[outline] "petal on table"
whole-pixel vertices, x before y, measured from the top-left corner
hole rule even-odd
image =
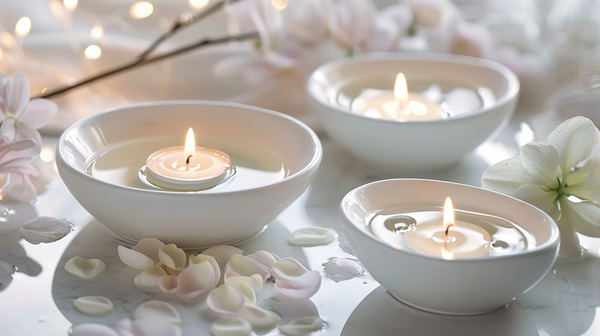
[[[82,280],[91,280],[97,276],[105,270],[105,263],[98,259],[87,259],[77,256],[75,256],[68,261],[65,265],[65,270],[70,274]]]
[[[57,114],[58,110],[57,104],[52,101],[45,99],[32,99],[28,104],[24,112],[18,119],[19,124],[24,124],[35,129],[38,129],[44,126]]]
[[[208,296],[206,302],[207,306],[213,311],[217,313],[234,316],[245,306],[246,298],[244,294],[235,288],[228,285],[220,285],[220,286],[212,290]]]
[[[203,295],[211,291],[217,285],[219,278],[217,278],[212,265],[208,261],[203,261],[198,264],[192,265],[186,268],[179,274],[178,279],[177,291],[176,293],[178,296],[190,299]]]
[[[252,287],[246,283],[245,282],[241,282],[229,281],[231,282],[224,284],[236,289],[242,293],[245,297],[246,301],[245,300],[245,304],[252,305],[254,305],[256,301],[256,293]]]
[[[250,323],[240,318],[232,318],[230,319],[223,319],[215,321],[211,326],[210,331],[212,335],[217,336],[245,336],[249,335],[252,331],[252,327]]]
[[[224,281],[226,285],[229,285],[237,288],[241,282],[247,285],[252,288],[255,293],[259,293],[262,288],[264,284],[263,279],[259,274],[255,274],[251,276],[239,276],[234,272],[230,271],[225,274]]]
[[[90,323],[84,323],[86,324],[81,324],[73,327],[71,331],[70,336],[119,336],[119,334],[114,330],[107,326],[102,324]]]
[[[261,250],[262,251],[258,251],[253,254],[246,256],[249,258],[259,262],[260,263],[270,269],[271,269],[276,262],[281,259],[279,257],[267,251]]]
[[[556,219],[560,216],[560,210],[558,209],[556,200],[559,195],[554,191],[547,191],[535,185],[531,184],[525,184],[518,188],[516,195],[516,197],[537,207],[550,215]]]
[[[287,257],[280,260],[273,266],[272,273],[274,277],[278,280],[289,280],[295,278],[304,274],[309,271],[300,263],[296,260],[292,258]]]
[[[307,316],[298,318],[286,324],[279,326],[279,329],[282,334],[290,336],[301,336],[319,330],[323,327],[323,321],[319,317],[315,316]]]
[[[26,76],[22,74],[17,74],[11,81],[7,83],[6,90],[6,107],[9,112],[12,113],[15,118],[18,118],[25,109],[26,108],[30,98],[30,90],[28,80]]]
[[[254,330],[269,330],[274,328],[278,324],[281,319],[281,317],[274,312],[267,310],[257,306],[250,305],[246,305],[239,311],[238,317],[247,321],[251,324]]]
[[[80,297],[74,300],[73,304],[76,309],[80,312],[87,315],[94,316],[99,316],[108,314],[114,310],[114,306],[113,302],[109,299],[105,297],[101,296],[83,296],[85,297]]]
[[[153,318],[159,318],[167,321],[171,323],[180,324],[182,320],[179,313],[174,306],[167,302],[162,301],[158,300],[152,300],[143,303],[138,306],[134,312],[134,319]]]
[[[169,276],[162,266],[163,265],[157,265],[145,270],[138,275],[134,279],[134,283],[139,289],[152,291],[161,290],[160,283],[162,277]],[[164,288],[169,290],[166,290],[167,293],[174,285],[176,288],[176,284],[171,283],[177,279],[170,278],[164,280],[165,284]]]
[[[310,271],[300,276],[292,279],[284,280],[276,280],[275,286],[279,293],[289,298],[296,299],[306,299],[311,297],[319,290],[321,283],[321,276],[318,271]]]
[[[185,253],[181,248],[177,248],[175,244],[169,244],[160,248],[158,254],[160,261],[166,266],[174,270],[182,270],[185,266],[186,261],[186,257]]]
[[[570,222],[575,231],[588,236],[595,237],[600,237],[600,207],[596,203],[586,202],[576,203],[568,200],[564,197],[561,197],[560,202],[562,213]]]
[[[179,285],[178,277],[173,275],[166,275],[159,278],[159,287],[163,292],[168,293],[176,293]],[[140,282],[141,284],[141,279]]]
[[[24,239],[33,244],[46,243],[53,242],[61,239],[73,230],[73,226],[65,218],[59,219],[51,217],[42,216],[32,219],[21,226],[21,235]]]
[[[598,130],[594,124],[587,118],[578,116],[567,120],[557,127],[547,138],[548,143],[553,146],[557,150],[560,160],[560,165],[563,170],[564,179],[569,172],[571,167],[576,165],[590,156],[594,148],[598,142]]]
[[[145,270],[153,267],[155,263],[153,260],[146,255],[132,249],[127,248],[123,246],[119,245],[118,248],[118,253],[119,257],[124,264],[132,268],[139,270]]]
[[[144,238],[139,240],[137,244],[131,248],[135,251],[142,253],[153,260],[154,264],[158,264],[160,261],[158,253],[161,248],[165,246],[165,244],[159,240],[155,238]]]
[[[221,270],[215,258],[209,255],[201,254],[197,255],[190,255],[189,262],[189,266],[193,265],[198,264],[203,261],[205,261],[209,263],[213,268],[215,275],[216,278],[219,279],[221,278]]]
[[[293,232],[290,237],[289,242],[291,245],[300,246],[308,246],[325,245],[330,243],[336,238],[337,234],[335,230],[330,228],[314,227],[304,227],[306,228],[301,228]]]
[[[133,320],[127,318],[123,318],[117,322],[116,330],[123,336],[181,336],[182,332],[181,328],[177,325],[172,324],[168,321],[161,318],[151,317],[147,317]]]
[[[269,268],[258,262],[245,256],[236,254],[231,257],[231,258],[225,267],[225,273],[231,271],[230,275],[234,274],[237,276],[251,276],[255,274],[259,274],[262,278],[264,283],[268,277],[269,278],[271,273]]]
[[[517,189],[522,185],[530,183],[523,170],[519,156],[515,156],[515,157],[502,161],[490,167],[483,173],[481,183],[483,188],[488,189],[509,195],[515,197]]]
[[[549,189],[555,189],[560,185],[556,175],[559,161],[558,153],[552,145],[540,142],[532,142],[521,147],[520,153],[520,157],[523,171],[532,184]]]
[[[242,255],[243,250],[233,246],[225,245],[221,245],[210,248],[200,253],[214,257],[218,264],[222,270],[234,254]]]

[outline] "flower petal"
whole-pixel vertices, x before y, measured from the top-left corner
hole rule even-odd
[[[174,294],[177,293],[178,286],[179,284],[179,280],[177,276],[171,275],[166,275],[159,278],[159,287],[162,291],[166,293],[170,293]],[[142,282],[142,280],[140,276],[140,285]]]
[[[34,244],[54,242],[61,239],[73,230],[73,226],[65,218],[59,219],[51,217],[41,216],[27,222],[21,227],[21,236],[30,243]]]
[[[335,230],[330,228],[314,227],[306,227],[297,230],[292,233],[289,242],[291,245],[298,246],[308,246],[325,245],[330,243],[336,238],[337,234]]]
[[[593,237],[600,237],[600,207],[598,204],[591,202],[583,202],[577,203],[570,201],[565,197],[561,197],[560,202],[562,212],[568,221],[569,220],[574,230],[582,234]]]
[[[229,261],[225,267],[225,273],[228,274],[227,272],[230,271],[229,275],[242,276],[251,276],[255,274],[259,274],[263,279],[264,283],[268,277],[269,278],[271,273],[269,268],[258,262],[254,260],[242,255],[234,254]]]
[[[161,318],[151,317],[145,317],[139,319],[131,320],[127,318],[123,318],[117,322],[116,330],[123,336],[163,336],[167,335],[172,336],[182,336],[182,331],[180,327],[171,323],[168,321]]]
[[[358,261],[346,258],[342,258],[334,257],[329,260],[324,266],[324,271],[330,278],[336,282],[348,280],[359,276],[364,274],[365,270],[361,264]]]
[[[254,305],[256,301],[256,293],[253,288],[249,285],[247,283],[243,282],[230,281],[230,282],[225,285],[227,285],[236,289],[242,293],[245,297],[246,301],[245,300],[245,304],[250,305]]]
[[[38,129],[44,126],[57,114],[58,110],[57,104],[52,101],[45,99],[32,99],[29,103],[24,111],[22,115],[19,116],[18,121],[19,124],[24,124],[35,129]]]
[[[200,253],[214,257],[220,268],[223,269],[228,262],[234,254],[241,255],[244,251],[233,246],[225,245],[221,245],[210,248]]]
[[[86,259],[76,256],[67,261],[65,265],[65,269],[67,273],[82,280],[91,280],[97,276],[105,270],[105,263],[98,259]]]
[[[548,189],[555,189],[560,185],[556,175],[559,161],[558,153],[554,147],[548,144],[540,142],[532,142],[521,147],[520,153],[520,157],[523,170],[530,182],[538,186]]]
[[[119,336],[119,334],[115,331],[109,327],[105,325],[93,323],[85,323],[73,327],[69,335],[72,336]]]
[[[323,327],[323,321],[319,317],[315,316],[306,316],[294,320],[286,324],[279,326],[279,330],[282,334],[290,336],[301,336],[319,330]]]
[[[213,311],[220,314],[231,315],[236,315],[244,306],[246,302],[246,298],[244,294],[232,286],[224,285],[220,285],[220,286],[212,290],[208,296],[206,302],[207,306]]]
[[[560,160],[560,165],[563,170],[564,181],[571,168],[589,157],[592,153],[592,151],[599,141],[598,137],[599,131],[589,119],[584,117],[574,117],[564,122],[555,129],[547,138],[548,143],[553,146],[557,150]]]
[[[314,295],[320,287],[321,281],[321,276],[318,271],[310,271],[300,276],[287,280],[277,280],[275,284],[276,289],[283,295],[289,298],[296,299],[307,299]]]
[[[288,257],[280,260],[273,266],[272,273],[274,277],[278,280],[289,280],[300,276],[308,272],[306,268],[296,260]]]
[[[249,258],[259,262],[260,263],[270,269],[271,269],[276,262],[281,259],[279,257],[267,251],[261,250],[262,251],[258,251],[253,254],[246,256]]]
[[[490,167],[483,173],[481,182],[482,188],[488,189],[516,197],[516,191],[521,185],[530,183],[523,170],[519,156],[515,156],[515,157],[502,161]]]
[[[182,270],[185,266],[186,261],[186,257],[185,253],[181,248],[177,248],[175,244],[169,244],[160,248],[158,254],[160,261],[166,266],[171,269],[176,270]]]
[[[547,191],[535,185],[531,184],[525,184],[518,188],[516,195],[516,197],[535,206],[544,211],[556,219],[560,217],[560,209],[558,209],[556,201],[558,194],[554,191]]]
[[[252,327],[250,323],[240,318],[232,318],[230,319],[223,319],[215,321],[211,326],[210,331],[213,336],[248,336],[252,331]]]
[[[137,244],[132,247],[133,250],[141,253],[153,260],[155,265],[159,263],[160,261],[158,254],[160,249],[166,245],[159,240],[155,238],[144,238],[139,240]]]
[[[238,288],[239,284],[243,283],[247,285],[253,289],[255,293],[259,293],[262,288],[264,283],[262,278],[259,274],[255,274],[251,276],[237,276],[234,272],[230,271],[225,274],[224,280],[225,284]]]
[[[247,321],[251,324],[254,330],[259,330],[272,329],[278,324],[281,319],[279,315],[271,311],[266,310],[260,307],[251,305],[245,305],[241,310],[238,315],[238,317]]]
[[[12,143],[15,139],[16,133],[16,129],[15,127],[16,123],[15,119],[11,117],[8,117],[3,120],[1,125],[0,126],[0,136],[4,141],[8,143]]]
[[[18,74],[7,84],[6,89],[6,107],[9,112],[12,113],[15,118],[18,118],[25,109],[26,108],[30,98],[30,90],[28,80],[26,76],[22,74]]]
[[[132,249],[127,248],[123,246],[119,245],[118,248],[118,254],[121,261],[126,265],[132,268],[139,270],[145,270],[154,267],[154,261],[146,255]]]
[[[162,265],[157,265],[153,267],[145,270],[139,274],[134,278],[134,283],[138,289],[146,291],[154,292],[158,292],[162,290],[160,284],[162,277],[168,276]],[[175,285],[176,288],[176,282],[174,285],[173,282],[177,279],[167,278],[164,284],[165,292],[169,292]]]
[[[171,323],[180,324],[182,320],[180,315],[174,306],[169,303],[163,301],[157,300],[150,300],[152,301],[147,301],[139,305],[136,309],[133,315],[134,319],[153,318],[158,318],[162,319]]]
[[[113,302],[109,299],[105,297],[101,296],[83,296],[85,297],[80,297],[74,300],[73,304],[76,309],[80,312],[87,315],[94,316],[99,316],[108,314],[114,310],[114,306]]]
[[[200,262],[205,261],[209,263],[213,268],[214,273],[216,278],[220,280],[221,276],[221,270],[215,258],[209,255],[201,254],[197,255],[190,255],[189,261],[189,265],[199,264]]]
[[[186,268],[179,274],[176,294],[181,297],[192,299],[207,293],[211,291],[217,284],[219,279],[217,278],[212,265],[208,261],[203,261],[198,264],[192,265]]]

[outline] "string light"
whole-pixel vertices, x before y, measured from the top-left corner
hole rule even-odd
[[[137,19],[142,19],[147,17],[151,15],[152,14],[154,9],[152,4],[148,2],[142,1],[140,2],[134,3],[130,8],[130,14],[132,18]]]
[[[28,35],[31,29],[31,20],[27,17],[23,17],[17,21],[15,28],[15,33],[17,37],[22,38],[23,38]]]
[[[3,56],[3,51],[1,47],[0,49],[0,60],[2,60]]]
[[[78,0],[63,0],[63,4],[66,9],[71,12],[73,12],[76,8],[78,4]]]
[[[289,4],[289,0],[271,0],[271,5],[277,10],[281,11],[285,9],[288,5]]]
[[[91,29],[90,34],[91,38],[98,40],[99,39],[104,35],[104,30],[102,26],[98,24],[99,25],[96,25]]]
[[[40,159],[44,162],[51,162],[54,158],[54,150],[50,147],[44,147],[40,152]]]
[[[102,52],[101,48],[97,45],[90,45],[84,50],[84,54],[87,59],[93,60],[101,58]]]
[[[195,9],[199,9],[203,8],[207,6],[209,2],[209,0],[189,0],[189,6]]]

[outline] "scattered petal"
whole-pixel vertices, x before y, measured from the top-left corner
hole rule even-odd
[[[180,324],[182,320],[180,315],[174,306],[169,303],[163,301],[157,300],[153,300],[142,303],[138,306],[135,311],[133,315],[134,319],[153,318],[160,318],[167,321],[171,323]]]
[[[169,244],[160,248],[158,254],[160,261],[167,267],[173,270],[183,270],[185,266],[186,261],[186,257],[185,253],[181,248],[177,248],[175,244]]]
[[[105,297],[101,296],[86,296],[75,299],[73,303],[74,307],[80,312],[87,315],[94,316],[99,316],[108,314],[114,310],[114,306],[113,302],[109,299]]]
[[[168,275],[161,277],[159,280],[159,287],[163,292],[175,294],[177,292],[178,282],[178,277],[173,275]]]
[[[97,276],[105,270],[105,266],[104,262],[98,259],[87,259],[77,256],[75,256],[68,261],[65,265],[65,269],[67,273],[82,280],[91,280]]]
[[[219,279],[217,278],[212,265],[208,261],[203,261],[198,264],[192,265],[184,269],[177,277],[173,276],[162,277],[160,280],[160,287],[163,291],[174,293],[183,298],[192,299],[210,292],[217,284]]]
[[[285,280],[277,280],[275,284],[276,289],[283,295],[289,298],[296,299],[304,299],[309,298],[315,294],[319,290],[321,282],[321,276],[318,271],[310,271],[302,275],[293,279]]]
[[[234,272],[228,271],[230,272],[225,274],[225,284],[232,286],[237,288],[240,283],[244,283],[253,289],[255,293],[259,293],[262,288],[264,284],[263,278],[259,274],[255,274],[251,276],[237,276],[232,273]]]
[[[238,318],[233,318],[229,319],[223,319],[215,321],[211,326],[210,331],[213,336],[248,336],[252,331],[252,327],[250,323],[242,319]]]
[[[21,236],[31,244],[48,243],[56,241],[61,239],[71,232],[73,227],[65,218],[59,219],[51,217],[41,216],[43,217],[38,217],[25,223],[21,228]]]
[[[274,277],[278,280],[289,280],[304,274],[309,271],[305,267],[296,260],[290,257],[279,260],[273,267],[272,272]]]
[[[324,271],[330,278],[336,282],[348,280],[362,275],[365,271],[362,265],[358,261],[350,259],[344,258],[340,258],[334,257],[324,264]]]
[[[251,324],[254,330],[261,330],[272,329],[278,324],[281,319],[275,312],[269,311],[257,306],[247,305],[242,308],[238,315],[238,317],[247,321]]]
[[[278,296],[274,296],[269,299],[262,302],[261,307],[275,312],[286,321],[291,321],[301,317],[314,316],[318,317],[319,315],[318,311],[314,303],[310,299],[296,300],[291,300],[280,295]]]
[[[289,243],[296,246],[308,246],[325,245],[330,243],[334,240],[337,235],[336,231],[334,229],[317,227],[308,227],[299,229],[293,232],[290,238]]]
[[[144,238],[139,240],[137,244],[131,248],[134,250],[141,253],[153,260],[155,265],[159,263],[160,261],[158,253],[161,248],[165,246],[165,244],[159,240],[155,238]]]
[[[236,289],[242,293],[245,297],[246,301],[245,301],[247,305],[254,305],[256,302],[256,293],[252,287],[244,282],[232,282],[230,281],[227,285],[232,287]]]
[[[323,327],[323,321],[319,317],[313,316],[308,316],[296,319],[289,323],[280,326],[279,329],[282,334],[290,336],[299,336],[307,334],[318,330]]]
[[[221,270],[215,258],[209,255],[201,254],[195,256],[190,254],[189,263],[190,266],[201,262],[204,261],[208,262],[213,268],[214,274],[215,272],[215,277],[220,280],[221,276]]]
[[[116,330],[123,336],[163,336],[167,335],[172,336],[182,336],[182,329],[177,325],[172,324],[168,321],[161,318],[151,317],[145,317],[131,321],[129,318],[123,318],[117,322]]]
[[[72,336],[119,336],[119,334],[115,331],[109,327],[105,325],[93,323],[84,323],[86,324],[81,324],[73,327],[69,335]]]
[[[245,295],[234,287],[227,285],[222,285],[211,291],[206,301],[207,306],[212,310],[217,313],[229,315],[236,315],[244,306],[246,302]]]
[[[267,251],[261,250],[262,251],[258,251],[253,254],[246,256],[249,258],[259,262],[268,268],[271,269],[276,262],[281,259],[277,256]]]
[[[234,254],[241,255],[244,251],[233,246],[225,245],[217,246],[207,249],[200,254],[208,255],[214,257],[220,268],[223,269],[228,262]]]
[[[258,262],[254,260],[242,255],[234,254],[226,265],[225,268],[225,276],[251,276],[255,274],[259,274],[263,279],[264,283],[270,276],[271,272],[270,272],[269,268]]]
[[[154,267],[154,261],[150,258],[144,254],[139,252],[132,249],[129,249],[123,246],[119,245],[118,248],[118,254],[121,261],[126,265],[132,268],[139,270],[144,270]]]
[[[134,278],[134,283],[138,289],[154,292],[160,291],[160,282],[161,278],[168,275],[164,269],[161,265],[157,265],[153,267],[145,270]]]

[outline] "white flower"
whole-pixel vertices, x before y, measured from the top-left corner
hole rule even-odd
[[[561,255],[569,257],[578,256],[581,251],[574,230],[587,236],[600,237],[600,155],[600,132],[589,119],[582,117],[573,117],[560,125],[547,137],[547,143],[533,142],[522,147],[519,156],[500,162],[486,170],[482,177],[482,187],[501,192],[522,199],[543,210],[556,219],[561,230]]]
[[[402,2],[410,7],[414,14],[415,23],[420,26],[431,29],[436,28],[445,27],[458,15],[459,11],[453,3],[449,0],[403,0]]]
[[[324,40],[328,32],[328,11],[332,4],[327,0],[296,0],[289,2],[288,6],[282,11],[283,22],[289,34],[300,43],[304,45],[314,45]]]
[[[384,8],[379,12],[378,17],[385,17],[393,19],[396,23],[400,32],[406,32],[413,23],[414,15],[412,9],[405,4],[399,3],[388,6]]]
[[[377,10],[374,4],[369,0],[338,0],[333,8],[331,20],[331,28],[333,37],[338,45],[344,49],[351,50],[355,47],[365,42],[370,36]]]
[[[455,54],[484,58],[489,56],[493,46],[493,40],[491,35],[487,29],[484,26],[474,23],[464,21],[457,24],[455,34],[450,42],[450,51]]]

